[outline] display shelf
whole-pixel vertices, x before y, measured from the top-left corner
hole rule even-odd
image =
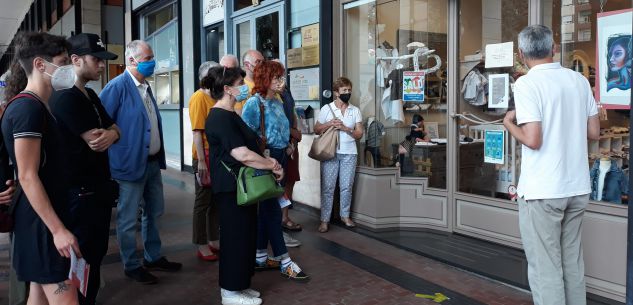
[[[612,154],[620,155],[624,154],[624,158],[615,158],[615,159],[620,167],[626,164],[628,165],[628,161],[629,157],[628,152],[623,153],[623,149],[630,146],[630,138],[629,132],[625,134],[609,134],[600,136],[599,140],[588,140],[588,150],[590,166],[592,166],[594,160],[604,155],[614,155]]]

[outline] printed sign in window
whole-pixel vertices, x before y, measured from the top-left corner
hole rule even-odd
[[[504,164],[505,146],[505,131],[499,130],[485,130],[484,151],[484,162],[488,163],[499,164]]]
[[[403,71],[403,102],[424,102],[425,98],[425,72],[407,71]]]

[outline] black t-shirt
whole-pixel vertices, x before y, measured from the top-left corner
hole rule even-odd
[[[110,178],[108,152],[96,152],[91,149],[81,136],[84,132],[98,128],[106,129],[115,124],[102,105],[100,99],[92,89],[86,88],[90,99],[79,89],[75,86],[69,89],[56,91],[49,100],[52,113],[56,118],[62,134],[63,151],[70,161],[69,168],[72,185],[79,186],[86,183],[96,183]]]
[[[5,111],[1,127],[4,142],[11,160],[15,166],[16,175],[19,171],[15,156],[15,139],[24,138],[41,138],[40,164],[39,177],[54,207],[61,219],[64,211],[68,186],[67,157],[62,154],[60,142],[61,138],[59,129],[54,118],[43,103],[34,98],[19,98],[12,102]]]
[[[205,132],[209,145],[210,167],[212,183],[212,188],[215,193],[236,191],[236,178],[224,166],[221,161],[231,168],[236,175],[239,173],[239,168],[244,165],[233,158],[230,154],[232,149],[244,146],[253,151],[258,152],[257,142],[259,137],[252,129],[248,127],[241,117],[234,112],[225,110],[220,108],[212,108],[210,111],[205,123]]]

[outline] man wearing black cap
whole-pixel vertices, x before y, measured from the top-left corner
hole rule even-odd
[[[63,149],[68,159],[71,187],[69,193],[69,206],[72,222],[71,228],[78,240],[81,252],[90,265],[90,271],[87,292],[85,297],[79,292],[80,305],[93,305],[100,285],[100,265],[108,249],[109,231],[112,203],[117,194],[113,191],[118,188],[111,179],[107,149],[119,139],[120,131],[102,105],[100,99],[92,89],[85,87],[88,81],[98,81],[105,67],[105,60],[114,60],[118,56],[106,50],[98,35],[83,33],[69,38],[71,61],[77,76],[75,84],[72,88],[56,91],[49,100],[50,107],[60,127]]]

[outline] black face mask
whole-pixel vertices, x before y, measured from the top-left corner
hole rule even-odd
[[[345,103],[348,103],[351,97],[351,93],[347,93],[345,94],[341,94],[339,95],[339,99]]]

